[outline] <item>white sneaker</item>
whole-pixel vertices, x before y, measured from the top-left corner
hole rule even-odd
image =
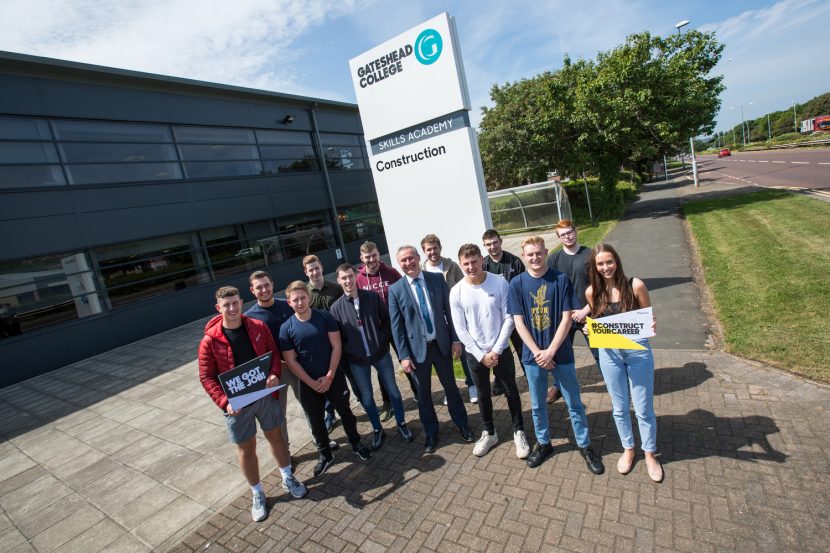
[[[445,394],[443,401],[443,405],[448,405],[448,402],[447,397]]]
[[[262,492],[253,492],[253,502],[251,512],[253,521],[258,522],[264,520],[267,514],[266,509],[266,496],[263,490]]]
[[[519,459],[525,459],[529,456],[530,448],[525,432],[521,430],[514,432],[514,442],[516,449],[516,454]]]
[[[471,404],[472,403],[477,405],[478,401],[477,389],[475,385],[472,385],[468,387],[468,390]]]
[[[495,432],[491,436],[485,429],[480,438],[476,443],[473,450],[473,454],[479,457],[483,456],[498,443],[498,438]]]

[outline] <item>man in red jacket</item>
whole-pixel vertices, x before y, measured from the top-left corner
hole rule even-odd
[[[278,392],[264,397],[238,411],[232,408],[217,375],[271,351],[271,368],[265,385],[269,387],[278,385],[281,371],[281,356],[270,330],[265,324],[242,314],[242,302],[237,287],[226,286],[216,290],[216,309],[220,313],[207,323],[204,336],[200,343],[198,357],[200,381],[207,392],[219,408],[223,410],[231,441],[237,445],[239,462],[243,474],[251,487],[253,498],[252,515],[253,521],[261,521],[267,516],[265,495],[260,478],[256,446],[256,420],[260,424],[280,471],[283,481],[283,488],[296,498],[305,497],[307,488],[295,478],[291,470],[289,451],[281,430],[284,415],[276,398]]]

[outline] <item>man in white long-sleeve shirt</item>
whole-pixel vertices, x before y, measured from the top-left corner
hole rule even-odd
[[[484,427],[481,437],[476,443],[473,450],[474,455],[483,456],[499,442],[494,426],[490,379],[490,369],[503,386],[512,420],[514,440],[517,458],[524,459],[529,455],[529,447],[523,427],[521,402],[515,379],[515,364],[509,345],[509,340],[514,327],[512,316],[507,311],[509,288],[506,280],[498,276],[484,271],[482,253],[476,244],[466,244],[459,249],[459,263],[465,275],[464,279],[451,289],[449,298],[454,326],[460,340],[465,347],[465,354],[478,390],[479,408]]]

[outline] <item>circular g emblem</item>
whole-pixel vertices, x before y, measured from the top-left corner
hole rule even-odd
[[[433,29],[426,29],[419,34],[415,42],[414,47],[415,55],[419,62],[425,65],[429,65],[437,61],[441,54],[443,45],[442,39],[439,33]]]

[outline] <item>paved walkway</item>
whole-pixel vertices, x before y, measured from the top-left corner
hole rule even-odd
[[[586,350],[577,348],[578,369],[595,448],[603,453],[609,470],[601,476],[591,476],[571,442],[566,409],[557,401],[550,413],[556,453],[539,468],[529,469],[513,455],[508,409],[502,397],[494,403],[502,443],[486,457],[476,458],[453,430],[439,393],[433,395],[443,424],[436,455],[422,456],[422,436],[413,401],[405,402],[417,441],[405,445],[389,428],[387,444],[367,463],[360,463],[349,451],[339,450],[335,467],[318,479],[311,478],[314,455],[302,417],[290,400],[292,450],[299,463],[299,475],[311,487],[308,500],[288,500],[273,472],[264,477],[271,515],[263,523],[250,522],[250,494],[240,475],[219,414],[198,383],[195,355],[203,320],[0,390],[0,551],[489,551],[825,551],[830,535],[826,506],[830,503],[830,389],[769,368],[701,347],[706,325],[697,309],[673,316],[686,300],[696,304],[687,251],[677,237],[679,224],[672,204],[689,193],[683,176],[667,183],[649,186],[608,240],[619,247],[627,272],[644,278],[652,288],[662,343],[655,351],[658,441],[667,477],[659,486],[648,480],[642,461],[624,478],[613,469],[620,449],[611,417],[609,396]],[[527,430],[532,428],[525,380],[520,379]],[[476,408],[467,404],[475,431],[480,426]],[[263,469],[271,471],[274,463],[262,457]],[[360,418],[363,433],[369,429],[365,416]],[[637,259],[645,244],[650,255]],[[695,193],[717,192],[715,185]],[[343,443],[342,428],[333,435]]]

